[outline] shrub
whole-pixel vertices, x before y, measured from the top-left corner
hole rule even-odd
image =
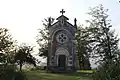
[[[14,65],[10,65],[4,66],[6,65],[1,65],[0,68],[0,80],[26,80],[26,78],[24,74],[24,73],[16,71],[16,69]]]
[[[120,63],[118,62],[111,61],[110,63],[104,63],[99,66],[96,72],[94,70],[93,79],[94,80],[120,80]]]

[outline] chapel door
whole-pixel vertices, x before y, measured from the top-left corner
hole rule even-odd
[[[58,66],[61,67],[65,67],[66,65],[66,56],[64,55],[59,55],[58,62]]]

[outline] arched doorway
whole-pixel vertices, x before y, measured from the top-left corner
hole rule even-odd
[[[59,55],[58,58],[58,67],[65,67],[66,65],[66,56],[64,55]]]
[[[57,66],[60,67],[66,67],[67,65],[67,61],[68,63],[67,59],[69,55],[69,52],[64,48],[61,47],[57,49],[55,54],[57,57]]]

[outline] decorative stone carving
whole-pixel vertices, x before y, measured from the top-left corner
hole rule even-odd
[[[61,47],[62,48],[58,48],[56,51],[55,55],[64,55],[69,56],[69,52],[65,49]]]
[[[64,43],[68,41],[68,38],[66,34],[62,33],[61,33],[57,35],[56,40],[60,43]]]

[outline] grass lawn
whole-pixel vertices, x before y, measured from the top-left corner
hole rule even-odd
[[[45,73],[47,72],[36,70],[38,71],[26,71],[25,73],[28,79],[29,80],[92,80],[91,76],[92,72],[93,71],[84,71],[86,70],[82,71],[79,71],[75,73],[69,73],[63,74],[49,73]]]

